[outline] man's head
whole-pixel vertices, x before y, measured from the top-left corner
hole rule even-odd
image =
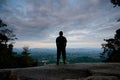
[[[61,37],[63,35],[63,31],[60,31],[59,34]]]

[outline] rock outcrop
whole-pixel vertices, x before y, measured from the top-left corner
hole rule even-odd
[[[120,63],[80,63],[78,64],[68,64],[64,65],[62,64],[58,66],[53,64],[44,66],[36,67],[25,68],[9,69],[1,69],[0,72],[0,80],[9,80],[11,79],[6,79],[9,77],[13,78],[12,80],[14,79],[15,80],[120,80]]]

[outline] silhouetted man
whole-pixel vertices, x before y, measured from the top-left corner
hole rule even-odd
[[[56,39],[57,53],[57,65],[59,65],[60,55],[62,54],[64,64],[66,64],[66,60],[65,62],[66,58],[66,45],[67,41],[65,37],[63,36],[63,32],[61,31],[60,30],[59,35]]]

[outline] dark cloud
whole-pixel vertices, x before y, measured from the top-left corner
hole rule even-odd
[[[116,22],[120,15],[120,9],[119,7],[113,8],[113,6],[110,2],[109,0],[0,0],[0,12],[1,10],[0,16],[9,26],[10,27],[14,30],[17,35],[17,36],[21,42],[24,41],[51,42],[55,42],[55,38],[58,36],[58,32],[61,30],[63,30],[65,35],[69,40],[69,42],[90,42],[95,43],[93,42],[98,42],[102,41],[102,39],[106,38],[113,37],[115,30],[119,28],[120,23]]]

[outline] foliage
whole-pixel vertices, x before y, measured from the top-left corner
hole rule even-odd
[[[11,40],[13,41],[17,38],[16,37],[12,30],[11,30],[7,27],[7,23],[6,25],[0,18],[0,68],[9,67],[7,68],[12,67],[15,65],[11,63],[14,63],[14,55],[12,51],[13,47],[13,44],[12,43],[8,44],[6,43]]]
[[[103,61],[108,62],[120,62],[120,29],[116,30],[116,33],[114,38],[106,39],[103,40],[107,42],[103,44],[102,45],[103,50],[104,48],[103,53],[101,53],[101,57],[105,57],[107,58]]]
[[[120,0],[111,0],[111,3],[115,6],[113,7],[120,6]]]
[[[17,39],[15,34],[14,34],[12,30],[11,30],[7,27],[7,23],[6,25],[0,18],[0,44],[7,44],[8,41],[13,41]]]
[[[115,6],[113,7],[119,6],[120,8],[120,0],[111,0],[111,3]],[[120,18],[119,19],[118,17],[117,22],[120,22]]]
[[[16,64],[20,67],[26,67],[37,66],[38,62],[38,61],[33,59],[28,55],[30,54],[29,51],[29,47],[23,47],[23,53],[22,51],[21,55],[18,55],[18,59],[17,60],[18,64]]]
[[[22,51],[21,55],[16,54],[18,53],[13,52],[13,44],[12,43],[8,44],[8,42],[13,41],[17,39],[15,34],[14,34],[12,30],[10,30],[4,22],[0,19],[0,68],[6,68],[21,67],[36,66],[37,66],[37,61],[32,59],[31,56],[30,58],[28,51],[29,53],[29,48],[28,47],[24,47],[23,49],[23,53]]]

